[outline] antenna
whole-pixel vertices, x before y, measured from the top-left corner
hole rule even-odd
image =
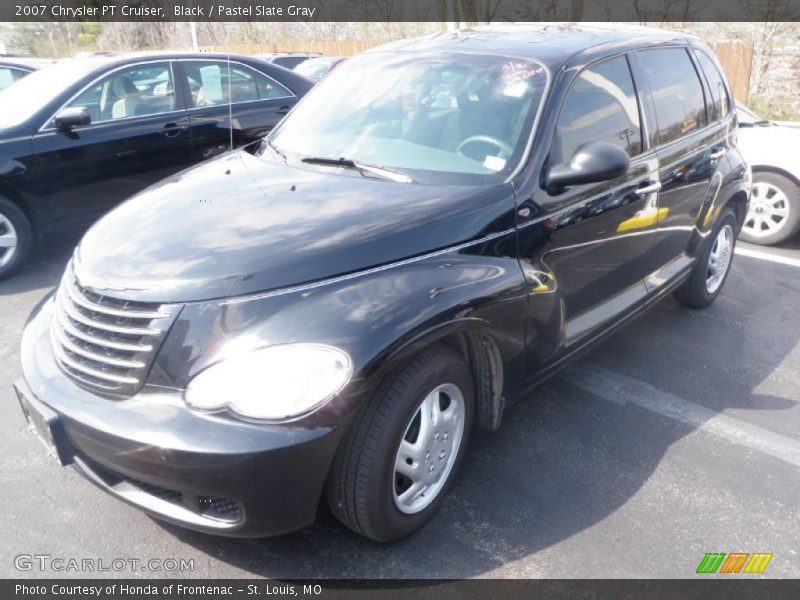
[[[228,105],[229,127],[229,134],[230,150],[234,149],[233,133],[232,110],[232,102],[231,81],[232,77],[231,74],[230,55],[230,51],[227,52],[228,97]]]

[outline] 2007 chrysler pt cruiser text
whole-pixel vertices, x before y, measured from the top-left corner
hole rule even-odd
[[[106,215],[82,238],[55,294],[43,299],[25,327],[22,344],[23,377],[15,384],[24,413],[63,464],[72,464],[95,485],[154,516],[200,531],[236,536],[274,535],[311,524],[323,493],[343,524],[382,543],[409,535],[433,515],[454,480],[473,428],[497,429],[505,408],[586,348],[671,292],[691,308],[711,305],[723,286],[749,200],[751,175],[738,150],[729,87],[713,54],[695,38],[660,33],[552,26],[488,28],[395,43],[353,58],[314,88],[265,140],[180,173],[145,191]]]

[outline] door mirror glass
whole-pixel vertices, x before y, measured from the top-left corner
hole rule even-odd
[[[56,126],[59,130],[67,132],[72,130],[74,127],[88,125],[91,123],[91,116],[89,110],[85,107],[71,107],[63,109],[56,114],[54,121]]]
[[[608,181],[624,175],[629,169],[629,158],[627,152],[615,144],[604,141],[594,141],[580,145],[567,163],[554,165],[547,170],[545,185],[546,190],[551,193],[559,193],[569,186]]]

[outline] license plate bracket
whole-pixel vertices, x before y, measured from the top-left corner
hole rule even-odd
[[[18,401],[29,425],[29,430],[43,443],[49,454],[60,464],[64,466],[73,462],[72,450],[64,432],[59,415],[47,406],[30,395],[26,394],[15,386]]]

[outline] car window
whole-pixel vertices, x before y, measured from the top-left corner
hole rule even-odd
[[[309,57],[279,57],[272,60],[273,64],[275,64],[284,68],[292,70],[297,66],[305,61]]]
[[[634,85],[627,59],[623,56],[601,62],[584,69],[574,81],[563,104],[557,123],[554,144],[554,161],[567,162],[581,144],[593,141],[605,141],[615,144],[632,156],[639,154],[642,150],[640,118]]]
[[[660,143],[667,143],[698,130],[707,124],[705,102],[702,86],[696,70],[685,48],[664,48],[641,51],[639,56],[641,65],[647,76],[652,92],[656,115],[658,139]]]
[[[187,75],[192,104],[195,107],[214,106],[231,102],[236,103],[293,96],[292,92],[274,80],[249,68],[232,63],[230,65],[225,61],[187,61],[183,64]]]
[[[330,71],[335,64],[335,62],[330,59],[324,58],[318,58],[316,59],[309,59],[299,64],[294,70],[295,72],[308,78],[317,81],[319,80]]]
[[[4,89],[16,81],[26,76],[28,72],[23,70],[9,67],[0,67],[0,90]]]
[[[712,120],[718,120],[723,118],[728,115],[730,108],[730,101],[724,80],[717,67],[709,56],[701,51],[697,51],[695,54],[708,82],[712,99],[711,116]]]
[[[169,61],[136,65],[115,71],[89,86],[67,105],[71,107],[83,107],[88,109],[93,123],[98,122],[170,112],[176,110],[176,101],[173,79]]]

